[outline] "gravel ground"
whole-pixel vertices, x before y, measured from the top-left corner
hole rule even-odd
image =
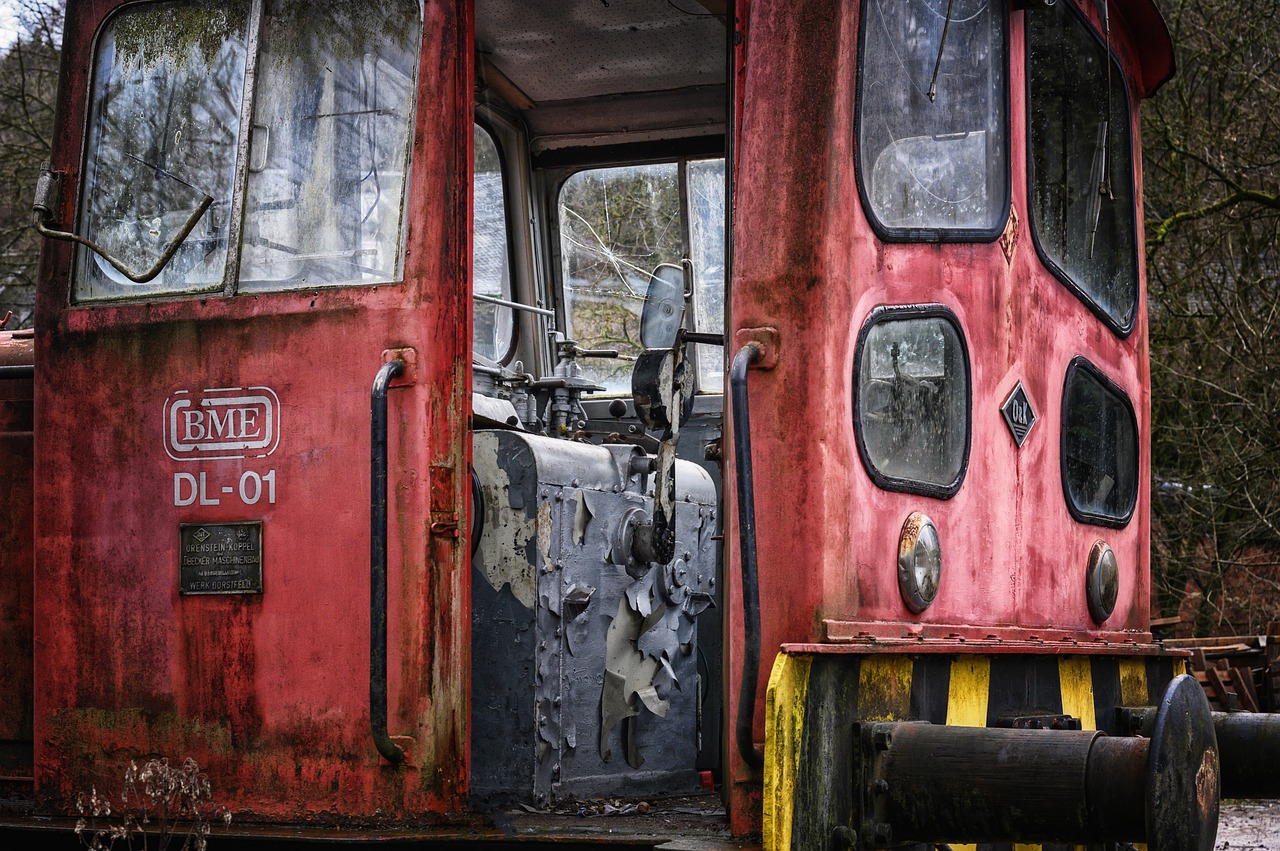
[[[1280,851],[1280,801],[1233,801],[1222,804],[1220,811],[1219,826],[1215,851]]]

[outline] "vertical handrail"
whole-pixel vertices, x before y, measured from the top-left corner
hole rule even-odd
[[[372,736],[378,752],[392,764],[400,764],[405,758],[404,751],[392,741],[388,733],[387,656],[387,392],[390,381],[404,372],[405,363],[397,358],[382,365],[373,381],[371,397],[371,477],[370,670],[370,719]]]
[[[764,756],[755,745],[753,733],[761,649],[760,636],[760,611],[756,543],[747,376],[749,366],[761,358],[761,348],[753,342],[739,350],[732,360],[730,371],[732,422],[739,535],[739,556],[742,574],[742,595],[744,611],[744,657],[736,724],[736,740],[739,753],[746,764],[753,769],[763,768]]]

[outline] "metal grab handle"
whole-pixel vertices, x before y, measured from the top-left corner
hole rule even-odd
[[[47,222],[52,222],[60,189],[60,175],[52,171],[47,162],[42,165],[42,171],[38,180],[33,206],[35,230],[45,238],[72,242],[82,245],[99,255],[124,276],[135,283],[144,284],[156,278],[173,257],[213,202],[213,198],[204,193],[197,208],[189,217],[175,238],[170,242],[161,256],[152,267],[141,273],[133,272],[104,248],[91,240],[71,232],[53,230],[45,226]]]
[[[736,743],[743,761],[750,767],[758,770],[764,766],[764,754],[755,746],[753,733],[761,649],[761,628],[755,524],[749,408],[747,388],[747,367],[761,359],[761,348],[752,342],[739,350],[732,360],[730,371],[731,404],[739,533],[744,615],[744,657],[736,724]]]
[[[74,233],[48,229],[43,223],[44,213],[37,211],[34,224],[36,231],[47,238],[74,242],[84,246],[99,255],[124,276],[135,283],[144,284],[156,278],[173,257],[200,219],[212,204],[214,199],[205,194],[197,208],[188,219],[179,233],[152,267],[141,273],[134,272],[113,256],[107,250],[91,240]]]
[[[387,463],[387,392],[390,381],[404,372],[405,362],[397,359],[385,363],[379,370],[373,382],[371,397],[371,478],[370,669],[370,719],[372,736],[378,752],[392,764],[400,764],[405,758],[404,751],[390,739],[387,723]]]

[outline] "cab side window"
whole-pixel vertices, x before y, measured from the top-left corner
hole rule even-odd
[[[167,294],[258,292],[397,281],[402,275],[403,214],[421,20],[416,1],[390,0],[358,6],[267,0],[255,29],[247,0],[228,2],[172,2],[129,5],[107,20],[96,44],[79,231],[133,271],[145,270],[161,258],[208,195],[212,202],[155,280],[138,284],[88,248],[80,248],[74,294],[76,302],[95,302]],[[246,90],[252,61],[255,84]]]
[[[486,297],[510,301],[512,297],[511,275],[505,209],[505,197],[499,153],[493,139],[485,129],[477,125],[474,129],[473,236],[473,352],[487,359],[502,362],[509,355],[514,339],[514,316],[511,308],[486,301]]]
[[[1048,268],[1117,334],[1126,335],[1133,327],[1137,303],[1138,274],[1129,104],[1122,72],[1108,54],[1105,46],[1067,2],[1027,16],[1027,64],[1030,218],[1036,246]]]
[[[196,293],[222,290],[228,251],[229,217],[233,197],[241,103],[246,64],[249,2],[231,3],[171,3],[128,7],[109,20],[98,40],[89,110],[89,134],[84,172],[84,198],[78,231],[135,270],[149,269],[207,195],[214,201],[178,252],[153,281],[140,285],[131,281],[97,254],[80,248],[76,298],[85,301],[141,296],[153,293]]]
[[[258,62],[240,276],[241,290],[272,290],[398,280],[400,271],[400,240],[413,106],[419,23],[416,3],[314,4],[297,0],[275,0],[267,4]]]

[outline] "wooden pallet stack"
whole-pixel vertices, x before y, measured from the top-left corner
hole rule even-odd
[[[1164,641],[1165,647],[1191,650],[1190,666],[1193,674],[1203,687],[1214,711],[1280,712],[1280,623],[1271,623],[1264,635],[1235,636],[1189,639],[1172,639]]]

